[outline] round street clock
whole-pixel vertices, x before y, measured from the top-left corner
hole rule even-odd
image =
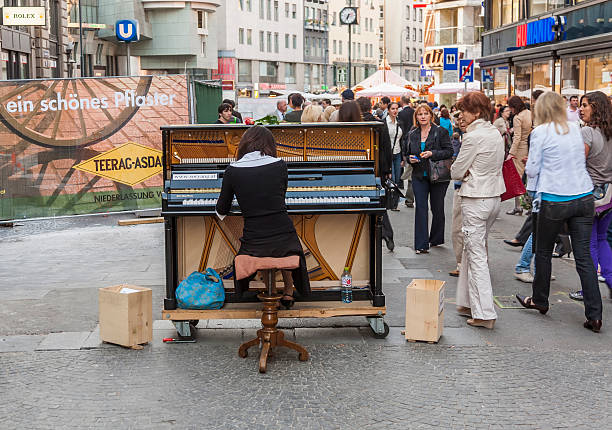
[[[339,16],[341,24],[348,25],[352,25],[357,23],[357,8],[355,7],[345,7],[340,11],[340,15]]]

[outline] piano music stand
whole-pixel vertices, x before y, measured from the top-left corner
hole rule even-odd
[[[238,355],[243,358],[247,357],[249,348],[258,344],[261,345],[260,353],[259,368],[259,373],[265,373],[267,369],[267,362],[269,354],[273,348],[280,346],[289,348],[299,352],[299,361],[307,361],[309,357],[307,350],[299,344],[285,340],[283,331],[277,330],[279,302],[282,296],[276,293],[276,282],[275,277],[277,269],[291,269],[297,267],[296,263],[292,268],[282,263],[283,258],[259,258],[241,255],[236,257],[235,263],[238,268],[241,259],[249,259],[251,264],[261,262],[261,266],[265,266],[267,273],[267,287],[266,292],[258,294],[258,298],[264,302],[261,320],[263,328],[257,331],[257,337],[242,344],[239,348]]]

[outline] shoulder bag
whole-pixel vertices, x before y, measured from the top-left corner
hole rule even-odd
[[[225,293],[222,279],[218,273],[212,268],[207,268],[204,273],[195,271],[182,281],[177,288],[175,293],[178,307],[182,309],[191,309],[204,310],[219,309],[223,306],[225,298]]]
[[[429,160],[430,167],[429,182],[432,183],[449,182],[451,179],[451,175],[450,171],[452,163],[452,158],[447,159],[434,161],[430,159]],[[438,129],[436,126],[434,140],[437,140],[438,134]]]

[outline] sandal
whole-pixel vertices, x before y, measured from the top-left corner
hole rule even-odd
[[[428,254],[428,250],[426,249],[418,249],[414,252],[417,254]]]
[[[285,307],[285,309],[289,310],[295,303],[295,299],[291,293],[291,295],[287,294],[284,294],[282,298],[280,300],[281,305]],[[290,299],[285,299],[285,298],[289,298]]]
[[[534,309],[538,310],[541,314],[546,314],[550,308],[546,307],[542,307],[537,305],[533,303],[533,301],[532,297],[527,297],[516,294],[516,297],[520,304],[524,307],[528,309]]]

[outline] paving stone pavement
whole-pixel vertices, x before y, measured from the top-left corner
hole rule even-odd
[[[257,373],[257,348],[246,360],[237,357],[238,344],[253,337],[259,322],[251,320],[200,321],[196,344],[163,344],[162,339],[177,334],[168,321],[154,321],[154,341],[139,352],[100,342],[97,314],[97,288],[125,282],[153,288],[153,318],[159,318],[164,295],[163,238],[162,224],[119,227],[115,223],[129,215],[29,222],[12,229],[0,227],[0,429],[75,428],[261,428],[493,429],[612,428],[612,385],[609,359],[612,348],[612,330],[606,327],[598,336],[581,327],[584,318],[582,304],[567,299],[567,292],[577,289],[578,279],[571,259],[554,260],[553,269],[559,279],[551,284],[551,311],[545,316],[521,309],[498,309],[499,318],[494,331],[471,328],[453,311],[456,279],[447,275],[455,266],[450,242],[426,255],[417,255],[412,251],[413,211],[402,206],[400,211],[389,214],[395,230],[395,253],[384,252],[384,280],[390,335],[385,339],[373,339],[365,318],[281,319],[287,338],[301,342],[311,353],[309,362],[299,362],[292,351],[276,351],[265,376]],[[447,282],[444,336],[437,345],[406,343],[400,333],[404,322],[404,287],[414,278],[436,278]],[[514,280],[512,270],[520,252],[503,246],[501,239],[511,237],[525,218],[502,215],[493,228],[489,247],[495,295],[511,298],[517,292],[528,294],[531,286]],[[602,284],[605,324],[612,319],[606,287]],[[446,198],[450,217],[451,194]]]

